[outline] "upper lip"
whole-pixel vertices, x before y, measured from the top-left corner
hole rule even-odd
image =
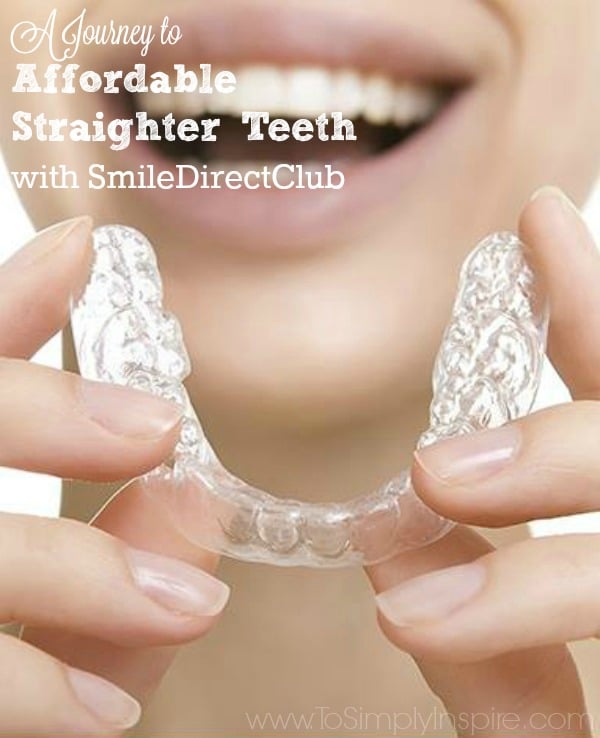
[[[154,41],[146,60],[141,60],[135,48],[123,48],[123,62],[146,61],[148,68],[157,71],[172,63],[198,64],[211,62],[214,68],[219,64],[232,67],[243,63],[262,62],[284,65],[311,65],[335,68],[350,67],[367,72],[382,72],[395,78],[460,86],[474,78],[473,60],[425,30],[387,24],[376,18],[354,14],[349,11],[337,13],[276,6],[227,4],[217,9],[211,8],[200,13],[197,8],[173,16],[170,22],[180,24],[184,37],[175,45],[164,45]]]

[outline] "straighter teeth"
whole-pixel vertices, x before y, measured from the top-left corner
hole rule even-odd
[[[318,68],[296,68],[288,72],[286,89],[287,93],[286,108],[286,115],[290,117],[315,117],[329,110],[333,92],[333,77],[327,70]]]
[[[393,119],[397,126],[408,126],[421,121],[426,120],[434,115],[441,103],[440,95],[437,91],[431,88],[409,84],[397,85],[393,108]]]
[[[244,110],[267,110],[277,114],[286,107],[287,99],[286,81],[284,73],[274,67],[264,66],[254,66],[241,68],[236,75],[237,82],[234,100],[238,107]]]
[[[395,92],[393,83],[387,78],[380,76],[374,76],[367,80],[365,87],[365,95],[363,115],[367,122],[377,125],[383,125],[389,122],[393,115],[394,109],[394,102]]]
[[[160,116],[173,111],[173,109],[177,95],[173,94],[154,94],[146,92],[137,94],[136,106],[139,110],[143,110],[152,116]]]
[[[156,116],[172,112],[179,117],[199,117],[207,114],[240,116],[245,111],[268,111],[272,117],[298,118],[302,117],[313,118],[323,113],[329,114],[338,110],[351,119],[363,118],[373,125],[393,124],[403,127],[420,123],[432,118],[441,105],[442,100],[438,89],[431,84],[396,81],[383,75],[366,75],[352,69],[334,70],[318,67],[295,67],[285,68],[263,64],[243,66],[234,71],[237,81],[236,89],[232,93],[207,95],[197,93],[149,94],[139,95],[138,108]]]
[[[200,95],[195,92],[186,92],[177,94],[173,93],[171,96],[172,100],[172,112],[178,117],[198,117],[207,111],[207,96]]]
[[[365,87],[364,80],[359,73],[351,70],[342,70],[336,73],[333,81],[332,104],[332,110],[340,110],[346,115],[351,118],[357,117],[364,110],[365,96]]]

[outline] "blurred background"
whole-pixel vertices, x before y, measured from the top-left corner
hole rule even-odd
[[[7,469],[0,467],[0,510],[48,516],[58,516],[60,502],[60,479]],[[0,221],[5,223],[5,235],[0,244],[0,264],[32,236],[33,229],[12,186],[4,163],[0,158]],[[532,525],[534,534],[539,535],[580,531],[600,531],[600,513],[582,515],[550,521],[539,521]],[[569,397],[566,389],[549,365],[545,371],[536,407],[543,407],[566,401]],[[57,368],[61,366],[61,337],[56,336],[34,356],[34,361]],[[585,210],[585,216],[600,244],[600,185]]]

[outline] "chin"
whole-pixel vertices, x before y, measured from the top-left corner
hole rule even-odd
[[[262,347],[262,356],[234,351],[228,356],[216,357],[190,347],[194,369],[189,386],[194,403],[209,425],[224,428],[251,428],[257,433],[282,433],[301,436],[311,434],[334,432],[342,428],[364,428],[399,417],[408,404],[414,405],[416,398],[426,407],[430,387],[431,357],[434,353],[426,344],[397,346],[393,352],[389,343],[375,347],[371,341],[358,342],[342,347],[329,339],[323,344],[304,344],[295,351],[284,351],[281,346]]]

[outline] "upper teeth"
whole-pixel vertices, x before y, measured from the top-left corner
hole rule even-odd
[[[351,118],[361,117],[370,123],[378,125],[395,124],[399,126],[407,126],[425,121],[433,115],[441,104],[439,91],[432,85],[394,81],[382,75],[365,75],[353,70],[329,70],[318,67],[294,67],[285,69],[266,65],[250,65],[233,70],[237,81],[236,90],[229,94],[174,93],[170,95],[148,93],[139,95],[138,107],[153,115],[161,115],[171,112],[176,116],[199,117],[206,113],[239,116],[245,111],[268,111],[271,115],[290,118],[303,117],[315,117],[323,113],[338,111]]]

